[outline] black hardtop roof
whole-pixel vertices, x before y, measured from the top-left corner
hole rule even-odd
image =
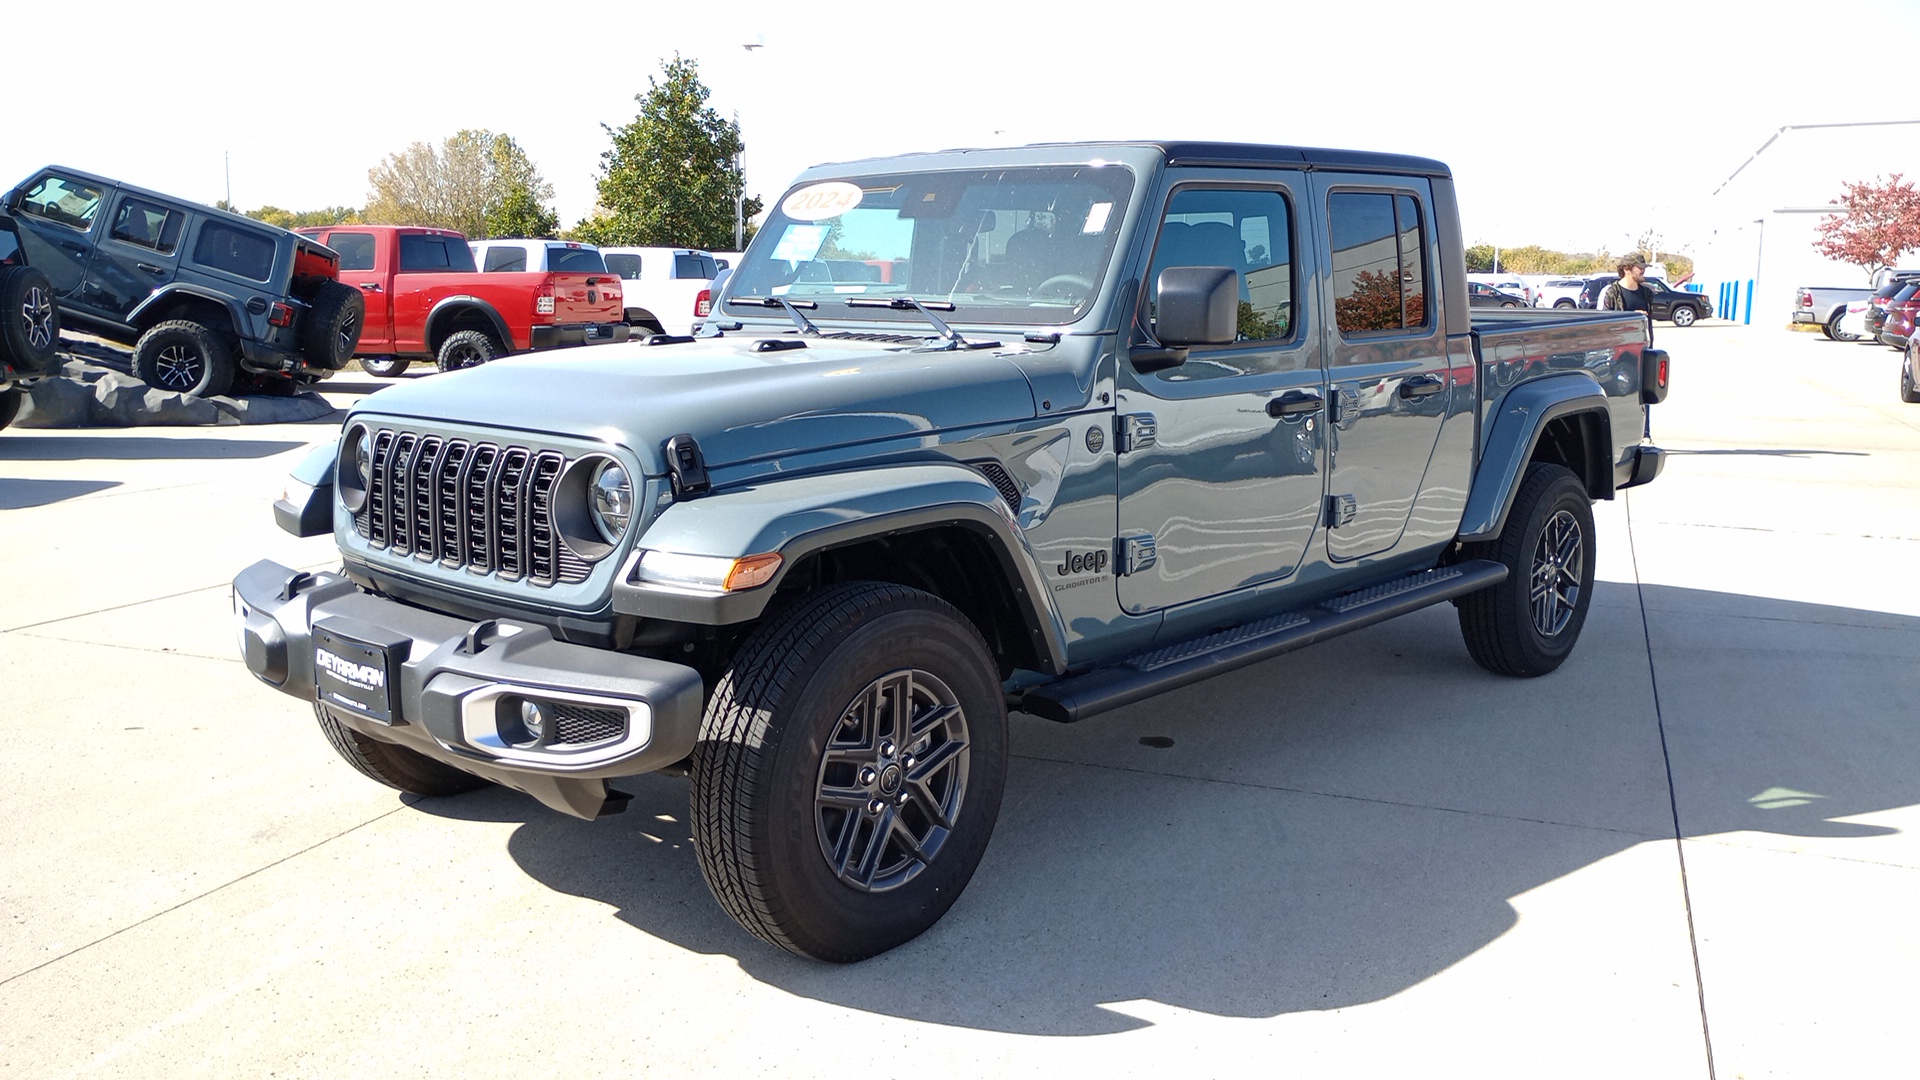
[[[1450,168],[1438,160],[1408,155],[1341,149],[1227,142],[1150,140],[1048,142],[1004,147],[962,147],[919,154],[888,155],[888,157],[933,156],[943,153],[972,153],[996,150],[1053,149],[1099,150],[1103,148],[1138,147],[1158,149],[1169,165],[1287,168],[1395,173],[1451,178]]]
[[[163,202],[189,207],[200,213],[257,228],[285,232],[281,227],[237,213],[157,191],[87,171],[56,164],[51,164],[35,171],[28,179],[50,172],[55,172],[117,189],[123,192]],[[301,237],[307,243],[319,245],[309,237]]]

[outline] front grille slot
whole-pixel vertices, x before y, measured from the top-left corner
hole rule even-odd
[[[372,466],[366,501],[355,517],[355,530],[374,548],[444,567],[544,586],[585,581],[593,565],[567,549],[554,525],[554,496],[569,460],[560,452],[384,429],[371,434]]]

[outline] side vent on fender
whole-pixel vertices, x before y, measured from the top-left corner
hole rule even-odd
[[[1015,481],[998,462],[986,461],[973,463],[995,487],[1012,512],[1017,516],[1021,502],[1021,493]]]

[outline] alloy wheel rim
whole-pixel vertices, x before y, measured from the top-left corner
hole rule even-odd
[[[51,300],[43,289],[36,286],[27,290],[23,301],[22,312],[28,341],[36,349],[45,348],[51,344],[54,334],[54,320]]]
[[[179,344],[162,347],[156,358],[155,370],[162,386],[168,388],[188,389],[197,384],[203,373],[204,361],[197,350],[187,345]]]
[[[875,679],[849,702],[829,735],[818,769],[815,797],[815,819],[821,854],[833,874],[843,883],[861,892],[880,893],[904,886],[930,865],[950,838],[964,803],[970,767],[970,743],[966,716],[954,692],[942,680],[923,670],[899,669]]]
[[[1569,511],[1559,510],[1547,522],[1541,532],[1532,563],[1530,601],[1534,628],[1541,636],[1551,638],[1563,632],[1571,620],[1579,602],[1584,568],[1584,541],[1579,523]]]

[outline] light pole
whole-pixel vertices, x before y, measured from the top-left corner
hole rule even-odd
[[[743,249],[744,235],[744,173],[741,166],[741,155],[737,149],[734,158],[735,171],[739,184],[735,197],[734,234],[733,251],[738,252]],[[755,41],[742,44],[742,48],[750,54],[764,47],[764,35]],[[739,114],[737,108],[733,112],[733,122],[735,129],[736,140],[740,139]]]
[[[1756,267],[1754,276],[1748,285],[1743,323],[1749,325],[1752,321],[1752,310],[1753,300],[1762,269],[1764,246],[1764,232],[1765,218],[1752,221],[1759,227],[1756,248]]]

